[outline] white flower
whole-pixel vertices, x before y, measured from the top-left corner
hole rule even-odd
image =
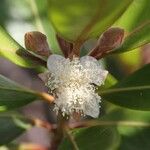
[[[85,56],[80,59],[78,58],[73,58],[71,61],[69,58],[67,59],[59,55],[51,55],[48,59],[47,64],[49,71],[49,75],[48,79],[47,84],[46,84],[49,89],[49,92],[53,94],[55,97],[55,106],[54,110],[58,112],[60,109],[64,116],[65,114],[70,115],[74,113],[75,112],[81,113],[83,115],[87,115],[91,116],[95,118],[98,117],[99,113],[100,105],[99,105],[101,97],[96,93],[95,92],[95,85],[99,85],[103,84],[108,72],[105,70],[103,70],[98,61],[94,58],[90,56]]]

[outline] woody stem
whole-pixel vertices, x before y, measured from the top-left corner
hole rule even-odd
[[[62,115],[62,114],[63,113],[59,112],[57,120],[58,120],[58,125],[54,135],[54,137],[51,143],[51,150],[57,150],[59,145],[61,142],[63,138],[64,134],[64,129],[68,121],[67,117]]]

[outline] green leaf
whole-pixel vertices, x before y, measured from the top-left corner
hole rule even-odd
[[[119,146],[118,150],[149,150],[150,146],[150,141],[149,143],[150,135],[150,130],[149,128],[145,128],[145,129],[140,130],[137,132],[131,135],[126,135],[128,136],[122,135],[122,141],[120,147]]]
[[[114,109],[106,115],[99,119],[101,119],[105,121],[116,121],[118,122],[118,127],[117,127],[120,134],[124,135],[128,135],[133,134],[138,131],[136,127],[140,128],[144,126],[144,125],[147,126],[149,125],[150,128],[150,112],[148,111],[140,111],[127,109],[118,107],[114,107]],[[120,125],[119,124],[121,122],[123,122],[121,121],[126,122],[126,126]],[[137,125],[136,126],[135,128],[135,126],[131,126],[130,124],[131,122]],[[129,126],[128,124],[129,122]]]
[[[131,51],[125,52],[127,53],[122,53],[118,55],[117,56],[117,60],[118,58],[121,63],[123,67],[127,68],[127,70],[134,70],[134,71],[141,66],[142,61],[141,58],[141,53],[140,48],[136,48],[138,49],[135,49]],[[133,59],[128,59],[131,58]]]
[[[113,51],[114,53],[117,52],[123,52],[134,49],[141,46],[146,44],[150,42],[150,19],[149,15],[150,13],[149,4],[149,0],[134,0],[127,10],[123,15],[117,22],[115,25],[116,26],[123,28],[127,33],[127,34],[122,45],[123,46],[121,46]]]
[[[108,88],[112,86],[117,83],[117,81],[114,76],[113,76],[109,73],[107,76],[106,80],[105,81],[104,85],[103,85],[100,87],[101,89],[106,88]]]
[[[110,88],[106,90],[99,90],[99,93],[102,97],[110,102],[120,106],[138,110],[150,110],[150,64],[147,64],[142,68],[137,71],[122,81],[118,83]]]
[[[141,130],[138,132],[132,135],[128,136],[122,136],[122,142],[119,148],[119,150],[149,150],[150,146],[149,140],[150,138],[150,129],[148,128]]]
[[[133,0],[121,0],[123,1],[117,0],[108,0],[104,2],[103,0],[87,0],[86,2],[83,0],[71,0],[73,1],[67,0],[63,0],[59,1],[53,0],[49,0],[49,15],[52,22],[58,33],[62,35],[65,38],[72,41],[83,41],[89,38],[98,36],[105,30],[113,24],[122,14],[126,9],[128,6],[132,1]]]
[[[121,150],[143,150],[144,147],[144,150],[148,150],[150,146],[149,144],[150,132],[150,112],[148,111],[138,111],[126,109],[115,107],[115,109],[108,114],[104,116],[103,120],[114,121],[118,121],[118,124],[123,121],[123,122],[127,122],[126,123],[126,126],[120,125],[117,126],[119,132],[121,136],[121,141],[120,145],[118,149]],[[149,126],[148,128],[140,126],[142,125],[140,124],[149,124]],[[136,127],[135,125],[133,126],[127,125],[128,124],[132,123],[131,122],[138,125]]]
[[[5,58],[22,67],[31,68],[37,67],[37,64],[34,62],[25,57],[24,58],[18,55],[18,52],[25,52],[26,50],[21,47],[5,30],[0,26],[0,56]]]
[[[30,90],[26,89],[22,87],[10,80],[1,75],[0,76],[0,111],[6,111],[10,109],[12,109],[23,106],[37,99],[37,93]]]
[[[2,145],[6,144],[10,142],[20,135],[28,129],[30,129],[32,127],[31,122],[30,120],[23,117],[21,117],[17,115],[1,114],[0,115],[0,138],[1,136],[0,141],[0,145]]]
[[[94,148],[94,149],[101,150],[99,149],[105,150],[116,149],[119,143],[120,138],[117,131],[116,132],[116,128],[110,127],[94,126],[96,127],[91,127],[79,129],[75,129],[72,134],[76,142],[78,147],[82,150],[90,150]],[[59,150],[65,150],[70,149],[68,150],[73,150],[72,144],[66,139],[64,139],[61,144],[59,148]]]
[[[47,36],[49,45],[50,45],[51,49],[52,52],[60,54],[60,49],[59,45],[57,41],[56,34],[55,30],[54,30],[52,25],[48,19],[48,17],[47,13],[48,7],[47,0],[30,0],[26,1],[28,2],[31,8],[35,21],[37,29],[43,33]]]

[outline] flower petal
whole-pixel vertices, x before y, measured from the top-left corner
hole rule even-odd
[[[97,65],[95,66],[99,65],[99,63],[94,57],[88,56],[84,56],[82,57],[81,57],[80,61],[83,66],[90,69],[92,68],[90,68],[91,66],[92,65]]]
[[[90,82],[100,86],[102,84],[103,84],[106,77],[108,73],[108,71],[104,70],[101,64],[94,58],[90,56],[85,56],[81,58],[80,61],[82,65],[86,70],[87,75],[86,73],[85,76],[86,76],[92,81]]]
[[[101,80],[103,81],[102,84],[104,84],[104,82],[108,74],[108,71],[106,70],[102,70],[101,73]]]
[[[94,118],[97,118],[99,115],[100,106],[98,102],[97,101],[93,101],[93,103],[86,103],[84,111],[85,110],[84,112],[86,116],[87,115],[90,116]]]
[[[50,55],[47,61],[47,66],[51,74],[52,73],[56,73],[56,71],[60,71],[58,70],[62,69],[63,65],[63,63],[65,60],[65,58],[63,56],[54,54],[52,55]]]

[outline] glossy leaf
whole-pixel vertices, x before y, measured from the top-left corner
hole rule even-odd
[[[79,148],[79,149],[84,150],[98,149],[107,150],[112,149],[116,149],[119,143],[119,139],[120,139],[118,134],[115,128],[111,127],[110,127],[94,126],[96,127],[91,127],[79,129],[75,129],[72,134],[76,143]],[[73,150],[72,144],[66,139],[65,138],[59,148],[59,150],[70,149],[68,150]]]
[[[23,106],[37,99],[37,94],[30,90],[28,90],[18,85],[12,81],[8,79],[1,75],[0,76],[0,111],[7,111],[7,110]]]
[[[124,38],[124,43],[118,48],[113,51],[116,52],[123,52],[134,49],[150,42],[150,19],[149,15],[150,13],[149,4],[149,0],[134,0],[127,10],[117,22],[115,25],[116,26],[123,28],[127,33],[125,39]]]
[[[106,121],[118,121],[118,123],[122,121],[126,122],[126,124],[126,126],[121,125],[117,125],[119,126],[117,127],[120,134],[125,135],[129,135],[134,133],[137,132],[137,128],[141,128],[142,127],[141,123],[142,124],[146,126],[150,125],[150,112],[148,111],[140,111],[127,109],[114,106],[113,110],[103,117],[99,118]],[[131,127],[130,122],[134,123],[138,126],[134,127],[136,126],[132,126]],[[128,124],[129,122],[129,125],[127,125]]]
[[[9,35],[1,26],[0,28],[0,42],[1,40],[0,45],[0,57],[3,57],[7,59],[20,66],[29,68],[33,68],[38,65],[37,64],[29,59],[25,57],[20,57],[22,56],[18,55],[21,51],[23,53],[26,51]]]
[[[121,63],[123,65],[120,65],[126,69],[126,71],[130,72],[128,71],[132,71],[132,72],[138,69],[139,68],[140,68],[142,61],[141,55],[141,51],[140,48],[136,48],[138,49],[135,49],[131,51],[125,52],[127,53],[122,53],[118,55],[115,56],[117,56],[116,60],[117,58]],[[128,59],[131,58],[133,59]]]
[[[118,150],[142,150],[144,146],[144,150],[148,150],[150,145],[149,145],[150,131],[149,127],[150,127],[150,112],[148,111],[137,111],[128,109],[124,109],[119,107],[115,107],[115,109],[108,114],[104,116],[103,120],[112,121],[118,121],[119,124],[122,121],[126,122],[126,125],[126,126],[121,125],[118,125],[117,127],[119,132],[121,136],[121,142],[119,147]],[[127,125],[131,122],[137,125],[138,126],[132,126],[128,125],[127,127]],[[148,128],[140,126],[145,124],[148,125],[149,123],[149,126]]]
[[[105,84],[100,87],[101,89],[106,88],[108,88],[112,86],[117,83],[117,81],[114,76],[113,76],[109,73],[106,78],[105,82],[103,83]]]
[[[126,9],[131,2],[133,0],[121,0],[123,1],[115,0],[109,0],[104,2],[103,0],[89,0],[85,2],[84,0],[71,0],[73,1],[67,0],[63,0],[59,1],[53,0],[49,0],[49,15],[52,22],[58,33],[63,37],[69,40],[74,41],[80,41],[80,42],[88,38],[98,36],[105,30],[113,24],[122,14]]]
[[[25,118],[15,115],[10,115],[6,114],[8,115],[1,114],[0,117],[0,138],[1,136],[0,141],[0,145],[3,145],[8,143],[12,141],[17,137],[22,134],[22,133],[28,129],[32,128],[31,121]]]
[[[142,110],[150,110],[150,78],[149,80],[150,74],[150,64],[147,64],[142,68],[131,75],[122,81],[118,83],[110,88],[106,90],[100,91],[99,89],[99,94],[105,99],[114,104],[133,109]]]
[[[128,136],[122,135],[122,141],[118,149],[119,150],[149,150],[150,146],[149,140],[150,138],[150,129],[148,128],[141,129],[141,127],[138,131],[138,132],[135,133],[130,135],[131,136],[127,135]]]

